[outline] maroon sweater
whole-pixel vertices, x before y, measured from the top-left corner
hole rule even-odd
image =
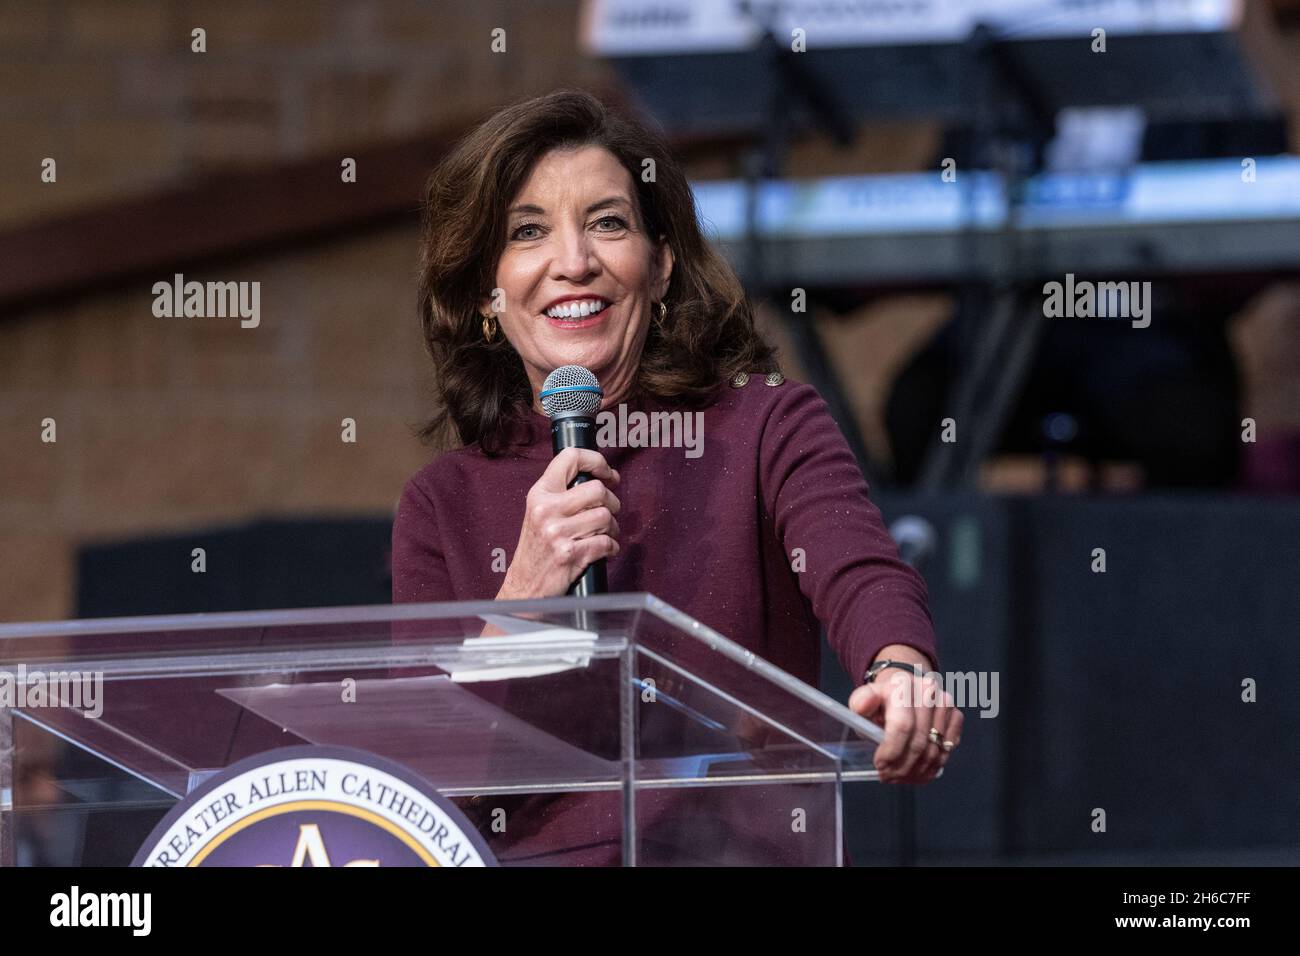
[[[923,578],[901,561],[846,442],[814,388],[789,381],[769,387],[761,375],[751,375],[747,385],[721,388],[715,402],[703,411],[702,454],[689,459],[682,447],[603,447],[602,452],[623,479],[613,490],[620,500],[620,553],[607,561],[609,592],[648,591],[815,687],[819,680],[820,626],[849,674],[859,678],[882,647],[893,642],[914,646],[939,664]],[[406,483],[393,527],[393,602],[493,599],[505,574],[493,569],[493,551],[500,547],[512,559],[523,519],[526,495],[552,458],[549,419],[530,409],[515,433],[516,442],[504,457],[487,458],[475,444],[441,454]],[[665,410],[669,407],[654,399],[632,399],[628,409]]]

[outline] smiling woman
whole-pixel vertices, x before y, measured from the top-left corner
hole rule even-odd
[[[544,598],[563,594],[591,563],[606,560],[610,592],[649,591],[809,684],[817,684],[821,628],[847,670],[864,681],[847,703],[886,728],[874,761],[884,780],[919,784],[934,777],[960,739],[962,717],[947,693],[926,693],[937,658],[923,579],[900,560],[848,445],[815,389],[786,381],[754,323],[749,302],[732,269],[704,242],[686,175],[656,135],[585,93],[564,91],[505,108],[469,135],[430,177],[424,210],[419,306],[441,406],[422,434],[453,445],[405,484],[392,530],[394,601]],[[621,859],[618,802],[600,793],[526,798],[501,834],[484,818],[484,835],[502,862],[612,863]],[[552,454],[549,423],[537,399],[547,375],[563,365],[586,366],[604,386],[602,415],[622,421],[661,421],[690,408],[698,417],[690,453],[625,432],[613,444]],[[640,821],[642,862],[808,862],[806,845],[728,829],[717,814],[692,819],[681,803],[667,797]],[[546,729],[596,753],[616,721],[592,711],[594,696],[580,673],[535,679],[525,695],[571,723]],[[758,815],[789,821],[792,810],[774,793]],[[755,809],[732,807],[721,816],[745,820]],[[501,706],[527,708],[518,695]]]
[[[426,343],[434,361],[439,411],[421,432],[428,441],[456,438],[494,455],[503,449],[517,411],[537,406],[535,397],[546,374],[562,364],[582,364],[598,376],[611,408],[636,388],[678,404],[701,407],[738,371],[776,370],[773,348],[756,333],[749,303],[735,274],[700,235],[690,183],[661,140],[584,92],[562,91],[505,108],[468,135],[435,171],[426,187],[420,269],[419,307]],[[572,311],[552,308],[573,301],[587,303],[587,321],[570,322]],[[596,299],[609,305],[590,321]]]
[[[607,149],[595,145],[552,150],[538,161],[509,211],[506,230],[508,238],[497,265],[495,295],[480,306],[496,313],[506,337],[521,356],[533,394],[537,394],[550,370],[565,364],[583,365],[595,374],[605,390],[606,403],[612,405],[626,398],[636,379],[653,300],[662,303],[669,288],[674,256],[666,236],[649,237],[636,202],[630,174]]]

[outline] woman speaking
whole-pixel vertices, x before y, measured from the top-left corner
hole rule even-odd
[[[424,336],[434,364],[437,413],[423,430],[424,439],[455,444],[405,483],[393,529],[394,602],[542,598],[563,595],[590,564],[605,559],[609,592],[648,591],[809,684],[818,684],[820,628],[858,686],[847,705],[885,728],[874,764],[886,782],[921,783],[932,779],[961,740],[962,715],[949,696],[924,685],[938,662],[922,577],[901,561],[845,440],[813,387],[786,380],[776,368],[773,349],[755,329],[750,305],[736,275],[702,237],[688,180],[659,137],[585,92],[562,91],[506,107],[474,130],[437,166],[426,188],[421,239],[419,305]],[[539,397],[548,374],[566,364],[589,368],[603,388],[602,411],[698,413],[697,449],[636,442],[552,453],[550,424]],[[592,838],[592,794],[551,798],[535,840],[511,842],[519,857],[559,863],[617,862],[618,855]]]

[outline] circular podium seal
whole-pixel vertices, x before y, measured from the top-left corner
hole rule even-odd
[[[425,780],[399,765],[360,750],[339,747],[301,746],[270,750],[238,762],[203,783],[178,803],[155,828],[131,865],[149,867],[242,866],[318,867],[399,866],[467,867],[498,865],[483,840],[464,815]]]

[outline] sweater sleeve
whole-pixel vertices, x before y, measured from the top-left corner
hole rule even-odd
[[[805,568],[795,573],[800,587],[826,631],[829,643],[856,684],[883,646],[904,643],[926,654],[937,669],[937,651],[924,578],[898,557],[898,550],[868,492],[868,486],[847,443],[821,397],[810,385],[792,383],[782,390],[762,429],[759,479],[763,503],[787,558],[793,562],[795,549],[802,549]]]
[[[392,603],[451,601],[455,597],[439,534],[434,504],[413,478],[406,482],[400,498],[392,529]]]

